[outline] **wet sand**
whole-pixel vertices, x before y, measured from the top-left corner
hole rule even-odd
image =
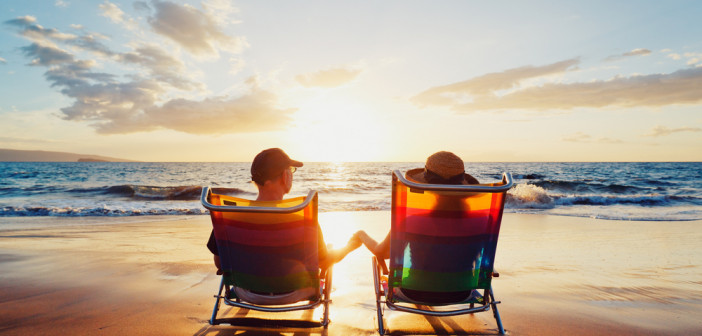
[[[212,326],[208,324],[219,280],[211,264],[211,256],[204,246],[211,227],[208,216],[88,218],[0,218],[0,334],[15,335],[125,335],[279,335],[367,335],[376,334],[375,306],[369,253],[361,247],[334,268],[331,320],[329,330],[273,327],[237,328],[228,325]],[[509,335],[665,335],[702,334],[702,227],[702,221],[666,222],[607,221],[588,218],[505,214],[495,265],[501,276],[492,281],[504,325]],[[496,324],[490,312],[458,317],[434,318],[386,310],[386,321],[391,334],[496,334]],[[335,212],[319,214],[327,242],[340,246],[359,228],[380,239],[388,232],[389,212]],[[301,318],[317,321],[322,311],[263,314],[224,306],[220,311],[221,317]]]

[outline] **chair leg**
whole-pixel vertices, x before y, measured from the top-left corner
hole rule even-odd
[[[372,262],[376,300],[378,331],[380,335],[385,335],[385,329],[383,315],[382,297],[384,296],[380,278],[379,263],[374,255]]]
[[[324,293],[323,298],[324,302],[323,311],[323,317],[322,324],[325,329],[328,328],[329,322],[329,305],[331,301],[330,294],[332,286],[332,265],[326,270],[325,280]]]
[[[499,333],[499,334],[504,335],[505,331],[498,311],[497,306],[500,302],[495,300],[492,289],[491,287],[489,291],[490,301],[490,305],[492,306],[493,312],[494,317],[496,321]]]
[[[216,296],[215,295],[216,299],[211,318],[209,322],[212,326],[218,324],[216,320],[216,317],[219,309],[220,301],[222,296],[221,296],[224,285],[224,276],[222,276],[218,292]]]

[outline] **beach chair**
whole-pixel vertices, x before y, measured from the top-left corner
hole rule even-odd
[[[492,278],[499,276],[494,270],[493,266],[504,205],[506,191],[513,186],[512,177],[508,172],[503,174],[501,183],[474,185],[447,185],[414,183],[408,180],[397,170],[393,172],[392,185],[391,236],[389,270],[384,260],[373,257],[373,272],[376,297],[378,330],[381,335],[385,334],[384,305],[392,310],[438,317],[477,313],[492,310],[500,335],[505,333],[500,317],[491,284]]]
[[[327,327],[329,320],[329,308],[332,273],[331,266],[321,276],[318,259],[318,229],[317,215],[318,197],[316,191],[310,191],[307,196],[272,202],[254,201],[212,193],[209,187],[202,190],[201,203],[210,213],[223,273],[210,322],[213,326],[227,321],[216,317],[222,300],[226,305],[266,312],[283,312],[314,309],[320,305],[324,306],[321,322],[301,323],[295,325],[306,327]]]

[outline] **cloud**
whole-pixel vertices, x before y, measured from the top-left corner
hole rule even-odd
[[[6,59],[5,59],[1,57],[0,58],[0,64],[5,64],[7,63]]]
[[[352,81],[361,74],[362,70],[358,69],[335,68],[333,69],[322,70],[312,73],[302,74],[295,77],[296,81],[303,86],[309,88],[313,87],[330,88],[339,87]]]
[[[6,21],[5,24],[16,27],[21,29],[20,34],[26,38],[36,42],[40,42],[50,40],[68,41],[76,38],[76,35],[62,33],[55,29],[48,29],[36,23],[36,18],[32,16],[23,16],[25,17],[20,17]]]
[[[500,90],[512,89],[518,86],[521,82],[529,79],[563,73],[572,69],[580,63],[576,58],[538,67],[528,66],[512,69],[497,73],[491,73],[464,81],[442,86],[431,88],[411,98],[411,101],[417,105],[422,106],[436,105],[441,106],[456,106],[463,101],[469,101],[476,97],[484,96]]]
[[[99,133],[108,134],[119,134],[166,129],[195,134],[249,133],[282,129],[291,121],[291,114],[296,110],[278,108],[276,95],[253,86],[248,94],[237,97],[226,96],[209,98],[199,101],[184,99],[173,99],[159,106],[156,102],[163,89],[154,81],[145,80],[126,83],[108,83],[88,85],[77,85],[64,90],[66,95],[76,98],[75,104],[62,110],[65,120],[91,121]]]
[[[57,7],[66,7],[70,4],[66,2],[61,0],[56,0],[54,4]]]
[[[209,16],[219,25],[224,26],[235,23],[239,23],[239,21],[233,20],[231,18],[233,15],[239,13],[239,9],[233,6],[230,0],[210,0],[203,2],[203,7]]]
[[[496,94],[496,90],[515,87],[519,80],[530,77],[519,68],[496,74],[490,74],[454,84],[432,88],[412,97],[411,101],[420,106],[447,106],[460,113],[508,109],[541,111],[548,110],[566,110],[576,108],[631,107],[649,106],[653,107],[680,104],[697,104],[702,102],[702,67],[678,70],[674,73],[642,75],[626,77],[620,76],[607,80],[568,83],[562,82],[548,82],[538,86],[520,87],[511,92],[501,95]],[[536,75],[547,73],[553,73],[567,69],[565,65],[555,66],[559,62],[547,67],[531,68],[530,74]],[[554,70],[549,72],[545,69]]]
[[[5,24],[18,28],[20,35],[30,40],[35,42],[35,44],[51,48],[58,49],[55,43],[63,43],[91,51],[97,54],[106,56],[114,54],[107,47],[100,42],[102,38],[100,34],[96,34],[86,33],[80,36],[72,34],[63,33],[54,28],[48,29],[36,23],[36,18],[29,16],[26,16],[6,21]]]
[[[51,67],[45,75],[54,87],[59,87],[61,93],[74,100],[73,105],[60,109],[65,120],[90,122],[97,131],[104,134],[127,133],[167,129],[196,134],[240,133],[266,131],[280,129],[290,121],[290,115],[294,110],[277,108],[276,103],[277,97],[273,94],[252,85],[249,93],[236,97],[215,97],[198,101],[183,99],[173,99],[159,105],[162,98],[167,92],[161,81],[150,79],[137,79],[123,83],[117,82],[113,75],[91,72],[92,64],[88,61],[75,61],[61,66]],[[150,62],[155,59],[144,59],[145,49],[140,56],[134,56],[134,62]]]
[[[135,1],[133,4],[133,8],[138,11],[150,11],[151,9],[149,5],[144,1]]]
[[[116,58],[122,62],[141,66],[149,71],[150,77],[160,82],[166,83],[175,88],[183,90],[200,90],[204,89],[203,85],[195,82],[187,78],[182,74],[186,72],[184,64],[179,60],[173,57],[164,50],[157,46],[153,45],[143,45],[138,47],[133,51],[120,54]]]
[[[231,58],[230,57],[229,62],[230,67],[229,74],[234,75],[235,75],[242,71],[246,64],[246,63],[243,59],[239,58]]]
[[[30,65],[41,66],[48,66],[74,62],[74,58],[73,55],[57,47],[51,46],[44,46],[37,43],[33,43],[28,46],[20,48],[26,56],[35,57],[31,60]]]
[[[606,137],[594,138],[590,135],[582,132],[577,132],[573,134],[563,137],[562,140],[567,142],[582,143],[595,143],[610,144],[614,144],[623,143],[623,141],[618,139],[614,139]]]
[[[64,43],[73,47],[108,57],[112,60],[129,65],[135,65],[146,70],[153,80],[164,83],[181,90],[203,90],[204,86],[188,78],[184,64],[169,53],[155,45],[139,45],[133,51],[118,53],[111,50],[100,41],[103,37],[99,34],[85,32],[81,35],[64,34],[55,29],[46,29],[37,24],[35,18],[27,16],[7,21],[6,24],[19,28],[19,33],[26,38],[36,42],[21,48],[25,55],[32,58],[31,65],[47,66],[66,65],[65,69],[61,68],[53,69],[47,72],[47,78],[52,81],[54,86],[60,86],[62,81],[69,78],[71,82],[86,79],[107,78],[106,74],[91,74],[85,71],[75,72],[76,67],[82,67],[74,54],[67,50],[60,48],[56,43]],[[143,75],[140,70],[138,76]],[[66,77],[66,73],[71,75]]]
[[[651,133],[650,133],[645,136],[655,137],[671,135],[671,134],[683,132],[702,132],[702,128],[696,127],[689,127],[673,128],[673,129],[663,126],[658,125],[652,129]]]
[[[597,141],[599,143],[612,144],[616,144],[623,143],[625,142],[619,139],[614,139],[606,137],[600,137],[602,138],[598,138]]]
[[[256,89],[248,94],[237,98],[221,97],[210,98],[200,101],[195,101],[183,99],[172,100],[159,107],[153,107],[145,111],[144,121],[147,126],[165,128],[188,133],[201,134],[245,133],[277,130],[284,129],[292,119],[291,114],[296,110],[276,108],[277,98],[272,92]]]
[[[604,61],[612,61],[620,59],[625,57],[638,56],[646,56],[652,53],[651,50],[650,50],[643,48],[638,48],[632,50],[628,52],[623,53],[619,55],[615,55],[607,57]]]
[[[105,3],[98,5],[102,12],[101,15],[108,18],[115,23],[122,23],[124,20],[124,12],[116,5],[107,1],[103,2]]]
[[[677,53],[673,53],[668,50],[670,53],[666,56],[674,60],[682,60],[683,58],[687,59],[685,61],[686,65],[693,66],[700,66],[702,65],[700,61],[702,58],[702,53],[692,52],[686,52],[682,54],[683,55]]]
[[[651,51],[647,49],[643,48],[638,48],[622,54],[622,56],[639,56],[639,55],[643,56],[651,54]]]
[[[570,142],[587,142],[591,141],[592,137],[590,135],[580,132],[576,132],[575,134],[569,135],[562,138],[563,141]]]
[[[128,29],[133,30],[137,28],[137,23],[131,18],[127,18],[124,12],[116,5],[108,1],[103,2],[105,3],[99,5],[100,10],[102,11],[101,15],[108,18],[113,22],[122,25]]]
[[[231,37],[220,30],[215,18],[189,5],[180,5],[172,2],[156,0],[152,2],[155,11],[154,15],[148,18],[149,23],[156,33],[160,34],[172,40],[194,55],[207,56],[218,56],[218,48],[233,53],[238,53],[248,45],[244,37]]]
[[[88,123],[101,134],[127,133],[165,129],[196,134],[213,134],[258,132],[282,129],[288,125],[295,110],[278,106],[276,95],[259,87],[255,79],[247,81],[247,90],[237,95],[211,97],[197,100],[172,97],[183,96],[173,89],[190,94],[196,91],[205,91],[204,85],[191,79],[184,63],[158,45],[144,44],[131,44],[132,50],[125,52],[116,52],[99,43],[99,36],[82,31],[80,35],[64,34],[55,29],[46,29],[37,24],[34,17],[21,17],[4,23],[17,29],[19,34],[29,40],[29,44],[20,49],[33,65],[47,68],[44,76],[49,83],[73,103],[61,109],[62,119]],[[110,66],[117,66],[120,76],[95,70],[110,68],[99,62],[111,62]],[[100,52],[108,57],[81,59],[81,52]]]

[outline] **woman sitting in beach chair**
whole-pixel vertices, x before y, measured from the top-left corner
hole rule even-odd
[[[227,304],[245,308],[270,312],[311,309],[323,303],[325,307],[322,325],[326,326],[328,322],[329,289],[331,285],[331,266],[362,244],[355,236],[341,249],[328,251],[317,221],[317,194],[313,190],[307,196],[283,200],[283,196],[291,190],[294,170],[304,164],[289,158],[281,149],[275,148],[258,153],[251,166],[252,178],[259,190],[258,198],[254,201],[210,193],[210,188],[203,188],[202,203],[211,213],[213,228],[208,247],[212,252],[219,274],[223,275],[222,280],[210,323],[215,325],[219,322],[216,318],[220,299],[224,299]],[[287,305],[306,300],[312,301],[308,304],[289,307],[262,307],[274,305]],[[319,280],[326,275],[326,279],[321,286]],[[220,295],[224,287],[225,295]]]
[[[384,334],[383,309],[382,302],[394,310],[434,316],[447,316],[487,311],[492,306],[499,332],[504,332],[491,289],[491,280],[494,275],[493,264],[504,202],[504,194],[512,185],[511,176],[505,173],[501,184],[480,185],[476,179],[464,172],[464,163],[458,156],[448,152],[438,152],[428,158],[424,169],[414,169],[407,172],[405,179],[398,170],[393,173],[392,196],[392,224],[390,232],[380,244],[361,231],[355,233],[374,255],[373,267],[378,315],[378,331]],[[410,307],[401,303],[437,306],[468,304],[469,308],[436,311]],[[390,270],[385,265],[384,259],[390,259]],[[380,275],[381,271],[390,277],[386,280]],[[483,295],[479,294],[478,289],[484,290]]]

